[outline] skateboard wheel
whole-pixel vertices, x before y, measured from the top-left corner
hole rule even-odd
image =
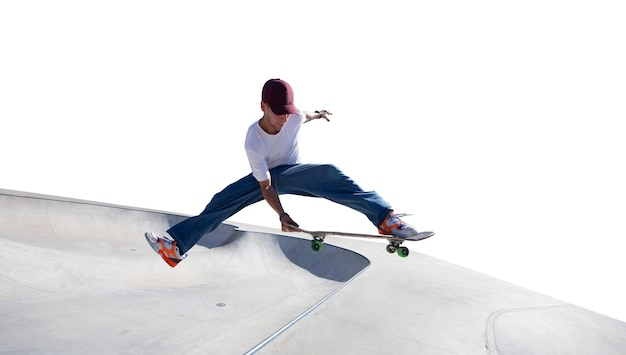
[[[409,249],[406,247],[401,247],[399,248],[398,248],[397,252],[399,256],[404,258],[408,257],[409,253]]]
[[[396,252],[397,248],[395,246],[391,245],[387,245],[386,249],[388,253],[392,254]]]
[[[322,242],[318,240],[312,240],[311,242],[311,246],[312,250],[317,252],[321,251],[323,246],[323,242]]]

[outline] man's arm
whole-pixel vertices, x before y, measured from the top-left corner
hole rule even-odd
[[[321,119],[322,118],[329,122],[331,120],[327,117],[333,114],[331,113],[326,110],[319,110],[321,111],[310,112],[306,111],[302,112],[305,114],[305,119],[304,123],[317,119]]]
[[[271,184],[271,179],[267,179],[269,180],[260,181],[259,185],[262,192],[263,196],[270,206],[276,211],[279,216],[282,231],[288,232],[297,231],[291,228],[290,228],[285,224],[290,224],[295,226],[299,226],[298,225],[284,210],[280,201],[278,194],[275,190]]]

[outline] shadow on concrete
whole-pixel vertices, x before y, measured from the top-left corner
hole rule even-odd
[[[310,240],[291,236],[254,232],[242,230],[237,226],[224,223],[215,230],[202,237],[197,245],[206,247],[210,249],[224,247],[243,239],[247,239],[247,244],[241,248],[262,250],[269,245],[276,245],[286,258],[295,265],[309,272],[317,277],[338,282],[346,282],[365,269],[370,263],[368,259],[361,255],[345,249],[328,244],[324,246],[323,252],[316,252],[312,250]]]

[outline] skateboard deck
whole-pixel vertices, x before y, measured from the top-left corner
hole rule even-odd
[[[386,239],[389,243],[386,248],[387,252],[391,253],[395,253],[397,252],[400,257],[407,257],[409,254],[409,249],[400,245],[405,241],[417,241],[432,237],[435,233],[430,231],[426,232],[420,232],[416,235],[408,238],[400,238],[389,235],[384,235],[380,234],[376,235],[372,234],[352,233],[333,231],[313,231],[307,230],[288,224],[289,227],[300,232],[308,234],[312,236],[311,246],[314,251],[321,251],[323,246],[324,240],[328,235],[332,235],[345,237],[364,238]]]

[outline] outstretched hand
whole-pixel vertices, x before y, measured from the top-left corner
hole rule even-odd
[[[322,110],[320,111],[316,111],[320,116],[319,115],[320,120],[322,118],[329,122],[330,122],[329,116],[333,114],[331,113],[326,110]]]
[[[333,114],[326,110],[318,110],[320,111],[316,111],[313,113],[305,112],[306,118],[305,123],[309,122],[316,119],[324,119],[329,122],[330,122],[329,116]]]

